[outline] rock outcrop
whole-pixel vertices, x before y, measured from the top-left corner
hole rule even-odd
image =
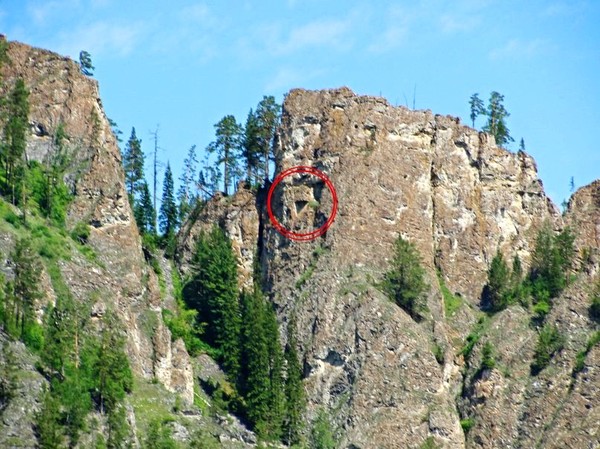
[[[101,311],[110,308],[118,314],[127,333],[127,351],[135,371],[147,380],[155,377],[173,391],[178,391],[190,404],[193,399],[193,384],[191,376],[183,373],[191,372],[191,364],[181,343],[173,347],[169,330],[162,323],[162,300],[156,274],[146,265],[139,235],[126,193],[120,151],[102,106],[96,81],[81,74],[78,63],[51,52],[10,41],[8,49],[9,62],[2,67],[3,88],[7,92],[18,77],[23,79],[29,92],[31,134],[28,139],[26,154],[27,159],[43,162],[56,150],[53,140],[58,127],[62,126],[66,134],[66,146],[70,161],[65,180],[71,187],[74,199],[69,208],[67,226],[72,227],[81,221],[91,225],[89,244],[97,254],[98,263],[89,263],[83,258],[60,261],[60,267],[66,282],[77,299],[84,301],[97,301],[94,310]]]

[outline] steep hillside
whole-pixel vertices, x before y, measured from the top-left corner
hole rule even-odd
[[[514,154],[495,146],[492,137],[462,125],[457,118],[393,107],[381,98],[357,96],[347,89],[324,91],[293,90],[286,97],[276,151],[276,172],[298,165],[314,166],[327,174],[336,188],[340,212],[328,233],[312,242],[292,242],[275,231],[266,214],[266,191],[258,194],[255,210],[248,192],[241,190],[229,201],[213,200],[183,229],[181,248],[191,248],[197,230],[217,221],[229,233],[245,255],[261,254],[262,278],[283,324],[295,320],[305,367],[305,383],[309,396],[309,421],[326,409],[337,432],[339,447],[365,448],[446,447],[565,447],[593,447],[597,442],[595,417],[599,397],[589,388],[583,401],[580,390],[593,381],[595,345],[588,353],[584,370],[573,375],[574,361],[596,328],[587,313],[598,254],[597,229],[599,216],[594,186],[582,189],[575,195],[565,219],[544,193],[533,159],[524,152]],[[538,377],[529,373],[540,330],[530,306],[516,304],[490,317],[479,309],[490,262],[499,249],[509,261],[517,254],[527,270],[539,230],[547,223],[558,231],[567,222],[575,229],[578,255],[574,280],[557,300],[545,321],[566,336],[565,346]],[[383,294],[378,286],[389,266],[393,244],[399,235],[415,243],[425,265],[430,288],[427,318],[417,323]],[[274,193],[272,208],[284,227],[311,230],[323,224],[332,208],[332,196],[317,178],[299,175],[284,179]],[[495,368],[481,371],[482,347],[491,342],[495,356]],[[246,220],[252,222],[250,240],[243,235]],[[257,243],[251,241],[256,229],[261,229]],[[251,260],[246,257],[239,262],[247,267]],[[467,354],[463,349],[474,340]]]

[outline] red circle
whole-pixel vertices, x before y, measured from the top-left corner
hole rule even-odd
[[[324,234],[332,224],[337,213],[338,203],[337,194],[335,189],[329,178],[321,171],[313,167],[307,166],[294,166],[280,173],[274,180],[269,190],[267,198],[267,211],[271,222],[275,229],[283,236],[295,241],[311,241]],[[308,173],[318,177],[326,184],[332,195],[333,201],[332,211],[326,222],[319,228],[309,233],[299,233],[293,232],[285,228],[276,218],[273,213],[271,205],[272,197],[274,191],[277,185],[286,177],[297,173]]]

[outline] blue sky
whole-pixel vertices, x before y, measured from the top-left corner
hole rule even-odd
[[[476,91],[486,100],[493,89],[503,94],[509,113],[508,125],[515,140],[513,151],[523,136],[528,152],[534,156],[547,191],[557,204],[568,197],[571,175],[578,187],[600,177],[600,146],[596,138],[600,122],[600,1],[594,0],[473,0],[355,1],[349,0],[203,1],[35,0],[0,0],[0,31],[10,38],[77,58],[81,49],[91,52],[106,113],[118,123],[126,138],[134,125],[148,153],[151,149],[150,131],[160,124],[161,159],[170,161],[177,173],[188,147],[195,143],[201,151],[213,138],[213,124],[226,114],[234,114],[241,123],[264,94],[273,95],[281,102],[285,92],[294,87],[316,89],[347,86],[359,94],[382,95],[393,104],[412,104],[414,98],[417,109],[430,109],[436,113],[456,115],[469,123],[468,97]]]

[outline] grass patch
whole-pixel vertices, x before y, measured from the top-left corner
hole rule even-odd
[[[172,412],[174,404],[173,394],[168,392],[160,383],[152,383],[141,379],[135,378],[133,392],[129,397],[129,401],[134,409],[136,417],[136,423],[139,431],[144,431],[148,428],[149,423],[153,421],[168,422],[174,420]]]
[[[420,449],[438,449],[438,447],[433,437],[431,436],[430,436],[426,438],[419,448]]]
[[[577,353],[575,365],[573,369],[573,377],[574,377],[585,368],[585,363],[588,353],[591,351],[593,347],[600,343],[600,331],[595,331],[592,335],[588,341],[584,350]]]
[[[475,346],[481,338],[486,326],[488,321],[486,317],[481,317],[478,321],[473,330],[467,337],[464,345],[460,352],[465,358],[467,360],[469,359]]]
[[[462,305],[462,300],[458,297],[451,293],[451,292],[446,285],[442,275],[439,271],[438,273],[438,279],[441,292],[443,296],[445,313],[446,317],[452,317],[456,312]]]
[[[467,418],[460,421],[461,428],[462,428],[464,433],[466,434],[467,433],[473,428],[475,424],[475,420],[472,418]]]

